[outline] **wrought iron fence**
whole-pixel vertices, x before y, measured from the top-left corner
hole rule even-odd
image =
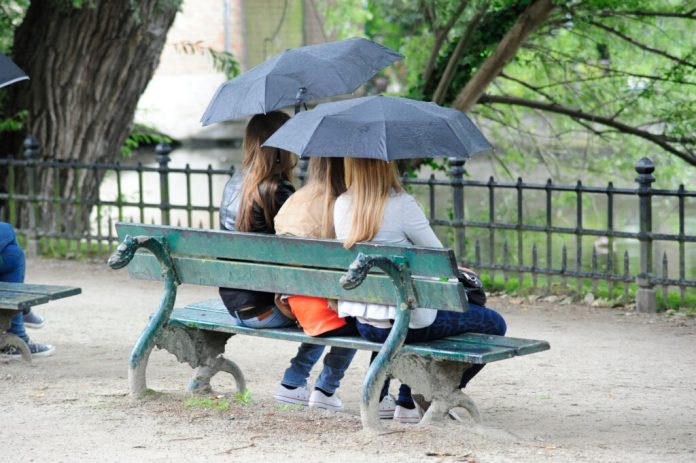
[[[696,273],[696,263],[688,261],[687,246],[696,246],[696,232],[687,229],[687,206],[696,211],[696,191],[687,191],[682,184],[677,190],[653,189],[655,165],[644,157],[636,166],[636,188],[586,186],[579,180],[576,185],[557,185],[550,180],[542,184],[525,183],[520,177],[516,182],[480,181],[466,178],[465,161],[452,159],[447,177],[404,178],[404,183],[425,203],[432,224],[455,250],[462,263],[503,277],[506,285],[510,278],[522,286],[526,278],[535,289],[574,280],[578,294],[587,290],[596,294],[599,281],[605,284],[609,295],[618,292],[629,298],[629,288],[635,287],[638,310],[654,311],[657,305],[657,287],[664,302],[671,290],[677,290],[680,303],[696,288],[696,276],[687,273],[687,265],[695,265],[689,272]],[[13,222],[29,253],[38,253],[61,244],[77,251],[108,253],[117,245],[113,222],[123,220],[213,228],[217,228],[221,188],[234,169],[169,167],[171,148],[165,143],[156,147],[156,166],[109,163],[84,164],[77,162],[39,159],[39,144],[30,136],[25,142],[25,159],[0,159],[0,168],[5,170],[4,185],[0,185],[0,220]],[[106,199],[97,191],[93,198],[83,197],[77,182],[69,194],[61,194],[60,178],[68,171],[75,176],[84,171],[93,172],[99,183],[108,178],[115,187],[114,194]],[[653,203],[662,199],[676,202],[676,219],[670,214],[675,230],[671,233],[653,232]],[[587,224],[584,203],[588,197],[603,197],[603,226]],[[656,266],[653,245],[656,241],[676,247],[677,270],[671,276],[668,255],[657,256],[661,264]],[[617,210],[627,207],[634,213],[637,230],[625,230],[616,224]],[[614,248],[617,240],[637,243],[638,256],[630,256],[627,249],[622,255]],[[36,180],[47,176],[53,179],[52,194],[43,193]],[[121,178],[128,174],[135,183],[130,199],[123,191]],[[79,211],[70,222],[61,222],[61,210],[74,207]],[[573,218],[556,216],[561,198],[566,212],[572,210]],[[48,207],[53,209],[51,224],[44,222],[41,211]],[[172,191],[169,180],[178,175],[185,179]],[[590,257],[584,257],[588,239],[594,240]],[[533,214],[525,213],[525,205],[534,202]],[[301,161],[299,177],[303,179],[306,163]],[[598,254],[598,239],[604,250],[602,259]],[[145,191],[154,184],[158,187],[154,193]],[[513,206],[504,208],[503,196]]]

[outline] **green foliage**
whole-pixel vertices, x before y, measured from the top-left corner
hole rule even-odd
[[[250,390],[249,389],[245,389],[242,393],[235,393],[233,396],[234,400],[238,403],[245,405],[249,405],[253,402],[253,398]]]
[[[127,157],[132,155],[133,151],[144,145],[153,145],[161,142],[172,143],[172,139],[169,137],[158,132],[155,128],[141,124],[134,124],[134,125],[129,135],[120,150],[122,156]]]
[[[240,67],[238,62],[232,53],[227,51],[218,51],[204,45],[202,41],[190,42],[192,41],[184,41],[174,44],[176,50],[187,55],[203,55],[209,57],[214,68],[218,71],[224,73],[227,79],[231,79],[240,73]]]
[[[231,407],[231,402],[223,397],[190,397],[184,400],[183,404],[185,408],[200,408],[213,410],[221,412],[228,411]]]
[[[0,53],[8,54],[12,46],[14,29],[20,24],[29,5],[29,0],[0,0]]]
[[[365,36],[364,24],[373,18],[373,14],[370,8],[365,8],[365,2],[362,0],[354,0],[330,1],[324,0],[316,2],[318,11],[324,18],[324,31],[331,37],[335,39],[343,39],[351,37],[358,37]]]
[[[29,111],[24,110],[19,112],[13,116],[8,117],[4,118],[0,118],[0,134],[7,132],[13,132],[18,131],[22,129],[26,120]]]
[[[571,2],[555,2],[558,6],[545,23],[530,36],[485,93],[554,105],[620,123],[613,125],[537,109],[498,103],[477,105],[472,112],[490,140],[495,140],[500,171],[512,178],[542,163],[556,181],[568,181],[589,174],[609,179],[607,173],[616,171],[628,179],[634,175],[633,165],[642,156],[650,156],[665,174],[659,180],[664,188],[695,181],[696,173],[674,154],[692,158],[691,164],[696,165],[696,46],[693,38],[696,16],[688,2],[648,0],[615,1],[607,0],[576,0]],[[459,41],[476,11],[486,5],[485,13],[457,63],[455,75],[445,95],[445,103],[451,103],[532,0],[472,0],[448,33],[446,42],[440,50],[432,77],[428,82],[423,82],[423,72],[430,56],[436,33],[448,22],[460,4],[458,0],[373,0],[367,3],[372,16],[365,29],[368,36],[402,52],[406,57],[397,75],[408,97],[430,100]],[[640,137],[630,131],[643,131],[645,136]],[[688,13],[690,18],[673,16]]]
[[[280,404],[275,406],[276,410],[283,411],[303,410],[305,408],[304,405],[300,404]]]

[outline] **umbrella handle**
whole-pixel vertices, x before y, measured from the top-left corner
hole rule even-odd
[[[303,96],[306,92],[306,88],[304,87],[300,87],[296,95],[295,108],[295,114],[299,114],[301,105],[302,104]]]

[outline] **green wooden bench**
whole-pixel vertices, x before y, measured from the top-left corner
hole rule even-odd
[[[23,359],[31,363],[31,355],[28,346],[22,339],[11,333],[5,332],[10,326],[12,318],[25,309],[54,300],[76,295],[81,293],[81,289],[76,287],[17,283],[0,282],[0,349],[7,346],[13,346],[19,349]]]
[[[134,346],[129,362],[129,380],[132,395],[140,395],[146,388],[146,371],[149,355],[154,346],[165,349],[197,370],[187,389],[195,393],[210,392],[210,378],[221,370],[232,374],[241,393],[246,387],[244,376],[236,364],[223,356],[228,339],[235,333],[292,341],[379,351],[364,380],[361,405],[361,415],[364,428],[379,429],[378,404],[380,388],[387,374],[406,383],[432,403],[423,418],[424,422],[443,420],[452,407],[463,406],[478,420],[479,415],[474,403],[457,388],[463,371],[473,364],[482,364],[550,349],[548,342],[474,334],[465,334],[431,342],[403,345],[412,307],[430,307],[454,311],[466,311],[467,303],[463,286],[458,282],[455,256],[451,250],[416,247],[361,244],[348,251],[336,241],[126,223],[115,225],[122,243],[108,261],[115,270],[127,265],[132,278],[164,280],[164,294],[160,305]],[[329,298],[395,305],[399,308],[390,336],[383,345],[355,337],[313,338],[295,328],[273,329],[253,329],[236,326],[220,301],[206,301],[174,309],[177,287],[181,283],[197,285],[222,286],[279,293],[320,296]]]

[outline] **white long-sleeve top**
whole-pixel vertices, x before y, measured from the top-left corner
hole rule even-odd
[[[406,245],[410,244],[429,247],[443,248],[442,244],[434,233],[423,211],[412,196],[404,192],[390,194],[387,200],[381,225],[376,235],[370,242],[382,244]],[[390,320],[396,319],[396,306],[391,306],[348,301],[338,301],[338,312],[341,317],[349,316],[356,317],[360,322],[370,324],[382,328],[391,328]],[[345,193],[337,198],[334,208],[334,222],[337,240],[344,240],[348,237],[351,225],[351,208],[352,198],[349,193]],[[412,311],[409,328],[423,328],[432,324],[437,314],[437,309],[417,308]]]

